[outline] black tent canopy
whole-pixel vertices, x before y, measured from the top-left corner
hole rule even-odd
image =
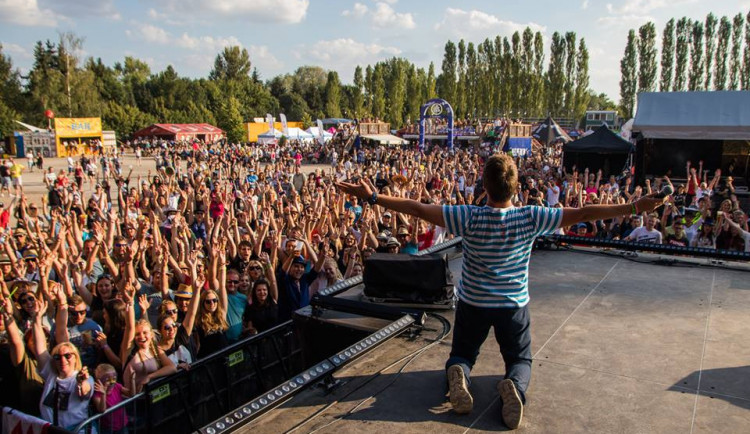
[[[592,172],[601,169],[606,175],[619,173],[626,164],[629,154],[635,151],[633,144],[611,131],[606,125],[602,125],[591,134],[577,140],[563,145],[564,166],[570,170],[574,164],[579,168],[588,167]]]
[[[572,141],[571,137],[550,117],[548,118],[532,130],[532,136],[545,146],[559,141],[566,143]]]

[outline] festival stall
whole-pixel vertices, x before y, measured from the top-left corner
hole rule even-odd
[[[273,130],[269,130],[257,136],[257,143],[264,145],[272,144],[276,144],[283,134],[278,130],[274,128]]]
[[[306,131],[296,127],[289,127],[287,133],[288,134],[282,134],[291,140],[296,140],[306,142],[310,142],[314,140],[316,136]]]
[[[157,138],[169,141],[196,140],[200,140],[208,143],[220,140],[225,137],[224,131],[217,127],[206,123],[201,123],[197,124],[153,124],[134,133],[133,138]]]
[[[99,150],[103,145],[102,141],[103,137],[101,122],[101,118],[97,117],[89,118],[54,118],[54,125],[56,152],[56,157],[76,156],[82,154],[92,154]]]
[[[620,173],[626,165],[630,156],[635,150],[634,145],[609,129],[607,125],[602,125],[592,133],[579,139],[563,145],[563,166],[571,173],[573,165],[580,169],[589,168],[590,172],[595,172],[600,169],[605,173]]]
[[[319,137],[320,131],[318,127],[311,127],[306,130],[304,130],[308,133],[313,135],[313,137]],[[333,134],[329,131],[323,130],[323,141],[326,143],[333,139]]]

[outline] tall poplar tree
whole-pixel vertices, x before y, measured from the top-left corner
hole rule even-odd
[[[633,111],[635,104],[637,85],[637,39],[635,30],[631,29],[628,34],[627,42],[624,54],[620,64],[621,73],[620,88],[620,113],[622,117],[629,119],[633,117]]]
[[[673,91],[684,91],[686,87],[686,73],[688,69],[689,47],[690,45],[692,26],[691,22],[688,18],[684,17],[677,21],[676,29],[675,60],[675,70]]]
[[[726,16],[723,16],[720,21],[717,44],[714,83],[714,90],[726,90],[727,74],[728,47],[732,37],[732,24]]]
[[[742,90],[750,90],[750,12],[748,12],[745,22],[745,42],[743,54],[743,63],[740,81]]]
[[[565,40],[558,32],[554,32],[552,38],[550,53],[550,60],[548,72],[548,109],[554,117],[560,114],[563,107],[562,103],[564,96],[565,79],[564,70],[566,62],[565,53]]]
[[[590,97],[589,88],[589,69],[588,65],[589,59],[589,53],[584,38],[581,38],[577,52],[576,65],[576,75],[575,104],[574,119],[577,121],[583,118],[589,102]]]
[[[656,60],[657,52],[655,44],[656,42],[656,29],[653,22],[649,22],[639,28],[638,51],[639,66],[638,81],[638,92],[650,92],[654,91],[656,87],[657,65]]]
[[[451,104],[455,104],[456,96],[456,69],[457,65],[456,52],[456,46],[452,41],[448,41],[445,46],[445,51],[441,69],[443,70],[438,78],[437,88],[437,92],[440,97],[446,100]]]
[[[666,24],[663,31],[661,55],[661,68],[660,91],[667,92],[671,90],[674,70],[675,42],[675,21],[673,17]]]
[[[729,89],[736,90],[740,87],[741,67],[741,58],[742,36],[745,23],[743,15],[739,13],[733,18],[732,33],[732,44],[730,60],[729,75]]]
[[[565,91],[564,110],[565,116],[569,117],[572,116],[575,109],[575,92],[576,70],[576,62],[577,58],[576,53],[576,45],[577,37],[575,32],[567,32],[565,35],[565,50],[566,54],[565,73]]]
[[[328,71],[327,80],[324,93],[325,97],[325,114],[329,117],[337,118],[342,116],[341,109],[341,86],[337,71],[333,71]]]
[[[694,22],[692,28],[692,38],[690,62],[690,70],[688,76],[688,90],[693,91],[698,91],[702,90],[704,70],[703,55],[703,26],[701,22]]]
[[[706,18],[704,29],[705,53],[705,79],[703,89],[709,90],[711,87],[712,72],[715,53],[716,41],[716,35],[717,19],[713,13],[709,13]]]
[[[544,72],[544,40],[541,32],[537,31],[534,38],[534,62],[535,90],[532,97],[534,108],[532,111],[532,116],[537,117],[544,115],[545,87]]]
[[[466,80],[467,80],[466,73],[466,46],[465,42],[462,38],[458,44],[458,58],[457,81],[456,94],[455,101],[450,101],[454,109],[459,116],[463,116],[466,112],[467,109],[466,104],[466,89],[467,85]]]
[[[372,115],[380,119],[384,119],[386,115],[386,92],[384,72],[384,67],[377,63],[373,70],[372,109]]]

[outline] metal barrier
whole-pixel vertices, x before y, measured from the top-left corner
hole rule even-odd
[[[266,331],[238,342],[191,365],[190,370],[183,370],[173,375],[155,380],[147,384],[143,392],[85,421],[74,430],[80,432],[108,434],[113,431],[106,427],[108,418],[112,418],[118,411],[124,410],[128,416],[127,429],[132,433],[193,432],[224,414],[253,399],[305,368],[299,343],[294,334],[291,320]]]

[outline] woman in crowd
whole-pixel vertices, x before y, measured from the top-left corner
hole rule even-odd
[[[252,290],[252,303],[246,307],[243,319],[245,331],[249,334],[255,334],[260,333],[272,327],[277,324],[278,314],[278,307],[277,305],[278,293],[275,289],[275,285],[271,285],[266,279],[260,279],[254,282]]]

